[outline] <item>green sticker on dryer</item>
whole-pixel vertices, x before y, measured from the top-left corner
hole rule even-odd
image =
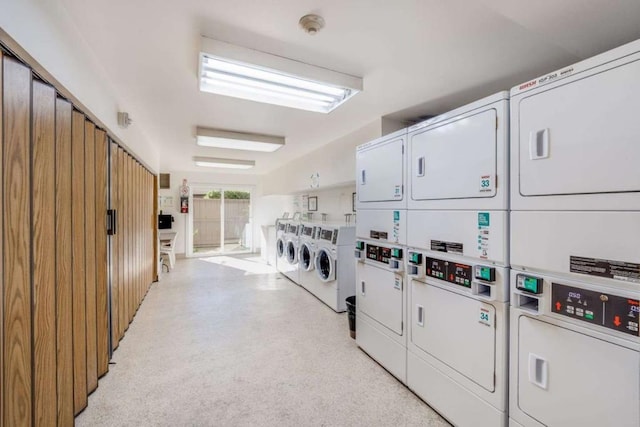
[[[478,215],[478,226],[481,227],[489,227],[490,225],[490,213],[488,212],[479,212]]]

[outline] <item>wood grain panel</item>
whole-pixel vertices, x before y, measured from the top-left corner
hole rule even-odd
[[[73,344],[74,366],[74,411],[77,415],[87,406],[86,323],[86,289],[85,256],[85,188],[84,168],[85,156],[85,116],[75,110],[72,115],[72,239],[73,267],[72,271],[73,283]]]
[[[101,130],[96,130],[95,172],[96,180],[95,186],[96,190],[95,240],[96,244],[96,272],[97,336],[97,370],[99,378],[108,372],[109,352],[108,299],[107,277],[108,273],[107,238],[106,220],[107,204],[107,137],[105,132]]]
[[[111,319],[111,330],[112,350],[118,349],[120,336],[119,313],[119,288],[120,284],[119,265],[119,237],[121,233],[119,229],[119,224],[116,224],[116,234],[111,237],[111,258],[112,262],[111,269],[111,309],[110,313]],[[111,208],[116,210],[116,215],[117,221],[119,221],[118,192],[118,173],[119,173],[117,160],[118,146],[113,141],[110,145],[110,184]]]
[[[32,372],[31,253],[30,222],[31,216],[30,203],[30,162],[29,158],[30,134],[31,71],[11,58],[3,58],[3,115],[4,148],[2,171],[4,183],[3,202],[4,249],[3,253],[4,315],[3,372],[4,388],[2,394],[4,402],[3,416],[5,426],[32,426],[32,407],[33,403]]]
[[[32,155],[31,160],[33,185],[32,190],[33,297],[34,369],[34,415],[35,426],[56,425],[57,410],[56,323],[56,273],[55,258],[56,254],[55,213],[55,109],[56,93],[53,87],[34,80],[32,90]]]
[[[59,98],[56,103],[56,232],[56,264],[57,348],[57,398],[58,426],[72,426],[74,421],[73,386],[73,320],[72,316],[73,304],[71,210],[71,181],[72,177],[71,164],[72,151],[71,146],[71,127],[72,105],[68,102]]]
[[[0,427],[4,427],[4,402],[6,393],[4,385],[4,334],[4,294],[3,251],[3,230],[0,226]],[[4,94],[3,83],[3,75],[4,67],[2,50],[0,50],[0,158],[4,149],[4,138],[3,123],[4,115],[3,110],[4,104],[3,100]],[[0,223],[3,223],[3,211],[2,207],[3,193],[3,186],[0,184]],[[2,174],[3,168],[2,162],[0,160],[0,175]]]
[[[118,199],[119,219],[120,233],[118,237],[119,243],[119,314],[120,338],[122,338],[127,327],[126,310],[127,301],[126,294],[126,261],[125,257],[126,245],[126,212],[124,194],[124,184],[126,176],[124,151],[120,147],[118,150]]]
[[[97,360],[97,349],[96,276],[95,253],[96,255],[95,226],[96,200],[95,193],[95,125],[89,121],[85,121],[85,241],[86,256],[85,261],[86,285],[86,306],[87,372],[87,393],[91,393],[98,387]]]

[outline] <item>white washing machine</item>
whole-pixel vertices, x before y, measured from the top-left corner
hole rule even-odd
[[[508,119],[509,96],[507,92],[501,92],[411,127],[408,136],[409,159],[407,231],[408,330],[407,383],[411,389],[444,417],[457,426],[506,426],[508,422],[508,357],[509,283],[508,224]]]
[[[298,260],[299,264],[299,269],[300,285],[306,289],[314,286],[314,284],[320,283],[320,279],[316,275],[315,268],[316,240],[317,231],[319,228],[319,224],[304,222],[301,225],[300,234]]]
[[[278,219],[276,222],[276,268],[279,273],[284,273],[287,265],[285,251],[286,241],[284,236],[287,225],[287,220],[283,219]]]
[[[406,147],[407,130],[404,129],[359,146],[356,153],[356,205],[358,218],[356,224],[356,257],[358,261],[356,268],[356,341],[359,347],[402,382],[406,383],[407,344],[406,321],[406,289],[404,285],[403,260],[407,236]]]
[[[324,224],[317,228],[317,236],[314,261],[314,272],[318,280],[309,282],[306,289],[313,294],[336,312],[346,311],[346,298],[355,294],[355,263],[353,259],[353,249],[355,241],[355,226],[332,226]]]
[[[510,421],[513,426],[636,426],[640,425],[640,337],[638,333],[638,309],[640,298],[640,170],[640,123],[637,119],[640,103],[640,40],[512,88],[511,135],[512,212],[511,217],[512,312],[511,317]]]
[[[299,235],[300,225],[299,221],[291,220],[286,223],[285,232],[283,236],[284,242],[284,260],[282,273],[288,278],[296,284],[300,284],[299,273],[298,255],[299,245]]]

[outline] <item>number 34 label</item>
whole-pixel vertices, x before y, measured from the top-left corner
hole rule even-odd
[[[479,317],[478,319],[479,323],[484,324],[488,326],[492,326],[493,324],[493,315],[490,310],[489,310],[485,308],[481,307],[479,311]]]
[[[484,175],[480,177],[479,184],[479,192],[483,193],[486,192],[492,192],[494,189],[494,180],[495,182],[493,175]]]

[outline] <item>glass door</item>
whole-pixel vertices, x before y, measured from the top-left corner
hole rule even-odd
[[[251,210],[251,191],[223,188],[214,188],[207,191],[194,189],[192,217],[192,254],[196,256],[251,252],[252,247]]]

